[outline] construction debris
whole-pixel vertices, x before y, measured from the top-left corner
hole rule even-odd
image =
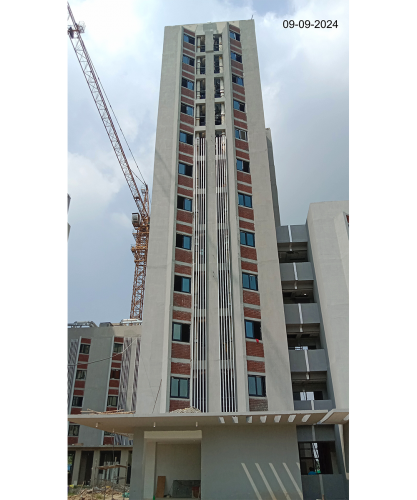
[[[174,410],[169,413],[182,413],[180,414],[187,413],[200,413],[202,412],[198,409],[193,407],[189,407],[187,408]]]
[[[81,413],[90,414],[133,414],[136,412],[134,411],[125,411],[124,409],[107,411],[98,411],[90,409],[86,409],[88,410],[81,410]]]

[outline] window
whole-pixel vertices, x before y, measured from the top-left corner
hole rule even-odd
[[[174,280],[174,291],[187,293],[191,293],[191,278],[180,276],[175,275]]]
[[[224,121],[224,113],[222,113],[222,107],[223,103],[215,103],[215,125],[219,125],[223,123]]]
[[[261,327],[261,323],[256,321],[245,320],[245,334],[246,338],[262,340]]]
[[[338,472],[337,468],[335,444],[333,440],[330,442],[298,442],[299,449],[300,465],[301,475],[315,474],[337,474]],[[332,470],[334,466],[336,470]]]
[[[185,55],[183,55],[183,62],[190,65],[190,66],[194,66],[195,65],[195,61],[194,59],[189,57]]]
[[[180,142],[187,143],[185,144],[193,145],[193,135],[185,133],[180,131]]]
[[[238,159],[237,158],[236,163],[237,170],[242,171],[248,173],[250,172],[249,163],[249,162],[242,160]]]
[[[104,431],[104,436],[114,436],[114,435],[113,433],[108,431]]]
[[[178,169],[179,173],[180,174],[192,177],[192,171],[193,167],[190,165],[185,164],[183,163],[179,163]]]
[[[172,340],[180,342],[190,342],[190,325],[188,324],[174,323],[172,325]]]
[[[182,78],[182,87],[184,87],[191,90],[194,90],[194,82],[191,81],[185,78]]]
[[[235,137],[242,140],[247,141],[247,131],[236,128],[235,129]]]
[[[321,391],[307,391],[303,389],[302,391],[294,391],[293,393],[293,397],[294,401],[308,401],[323,400],[323,392]]]
[[[77,370],[76,373],[76,380],[86,380],[86,376],[87,372],[86,370]]]
[[[221,73],[222,71],[222,61],[220,57],[215,55],[214,58],[214,73]]]
[[[191,43],[189,44],[195,45],[195,38],[188,35],[184,33],[183,36],[183,37],[184,42]]]
[[[180,196],[177,196],[177,208],[183,210],[190,211],[191,213],[192,209],[192,201],[191,199]]]
[[[72,402],[72,406],[75,407],[82,407],[83,399],[83,397],[81,396],[73,396]]]
[[[215,92],[214,97],[217,98],[224,96],[224,93],[223,82],[221,78],[215,78],[214,80]]]
[[[213,37],[213,50],[215,51],[219,51],[220,49],[221,39],[221,35],[219,34],[214,34]]]
[[[189,397],[189,379],[187,378],[183,378],[171,377],[171,398],[181,398],[188,399]]]
[[[123,344],[121,343],[114,343],[113,350],[113,354],[120,353],[123,351]]]
[[[177,234],[176,237],[176,246],[177,248],[181,248],[189,250],[191,250],[191,237],[186,235],[181,234]]]
[[[258,290],[258,286],[257,277],[256,275],[251,275],[246,273],[242,273],[242,285],[244,289]]]
[[[234,109],[244,112],[245,112],[245,104],[236,100],[234,100],[233,103]]]
[[[190,116],[194,116],[194,108],[191,106],[187,105],[183,103],[181,103],[181,113],[182,113],[186,114]]]
[[[88,344],[81,344],[80,346],[80,350],[79,352],[83,354],[89,354],[90,350],[90,345]]]
[[[232,74],[232,82],[242,86],[244,86],[244,82],[243,78],[236,75]]]
[[[290,350],[314,350],[318,348],[317,346],[318,344],[318,339],[314,338],[309,339],[303,338],[300,339],[292,338],[288,335],[288,346]]]
[[[265,379],[265,376],[260,376],[248,375],[249,396],[253,396],[264,397],[266,396]]]
[[[242,57],[241,55],[234,52],[231,52],[231,56],[232,60],[234,60],[238,62],[242,63]]]
[[[80,426],[75,424],[71,424],[69,425],[68,436],[79,436],[79,430]]]
[[[238,41],[240,41],[240,34],[232,31],[229,31],[230,37],[230,38],[234,39]]]
[[[107,401],[107,406],[116,407],[117,407],[118,401],[118,396],[108,396]]]
[[[120,380],[121,370],[117,369],[111,369],[110,375],[110,379],[113,379]]]
[[[238,203],[240,206],[244,206],[250,208],[252,208],[252,197],[253,196],[240,193],[238,193]]]
[[[246,245],[251,247],[255,247],[255,242],[254,233],[240,231],[240,242],[242,245]]]

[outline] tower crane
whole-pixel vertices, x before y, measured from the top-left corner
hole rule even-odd
[[[135,176],[139,179],[130,167],[104,97],[105,93],[84,43],[81,35],[85,30],[84,24],[76,22],[68,2],[68,12],[72,22],[67,31],[70,40],[101,118],[136,205],[139,212],[132,214],[132,222],[134,229],[133,236],[136,244],[131,246],[131,250],[134,257],[135,269],[131,305],[130,318],[142,320],[149,237],[150,219],[149,192],[147,183],[142,178],[140,190],[135,180]]]

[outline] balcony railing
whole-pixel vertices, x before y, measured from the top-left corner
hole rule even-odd
[[[205,99],[206,97],[206,93],[205,89],[203,90],[197,91],[196,96],[197,99]]]
[[[215,125],[219,125],[224,124],[225,118],[225,113],[220,113],[222,114],[216,114],[215,117]]]
[[[205,75],[206,74],[205,67],[206,66],[201,66],[197,68],[197,74]]]
[[[196,126],[205,126],[206,124],[206,117],[204,116],[199,116],[201,117],[196,117]]]
[[[205,52],[205,45],[202,45],[198,47],[200,53],[201,52]]]
[[[217,98],[224,97],[224,89],[215,89],[214,97]]]
[[[214,73],[216,74],[223,73],[223,65],[219,64],[215,64],[214,67]]]

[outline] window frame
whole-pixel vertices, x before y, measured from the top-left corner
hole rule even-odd
[[[235,128],[235,138],[244,141],[248,142],[248,134],[246,130],[240,129],[236,127]],[[243,138],[242,136],[243,134]]]
[[[89,344],[81,343],[79,353],[81,354],[85,354],[89,355],[90,351],[91,344]],[[88,349],[84,349],[87,348],[88,346]],[[88,352],[85,352],[86,351]]]
[[[243,77],[241,77],[232,73],[232,83],[234,83],[243,87],[244,87],[244,81]],[[237,80],[241,80],[242,83],[238,83],[240,82]]]
[[[182,131],[180,130],[179,142],[193,146],[193,135]],[[186,137],[186,141],[182,140],[182,135],[185,135]],[[191,137],[191,142],[188,141],[188,138]]]
[[[230,38],[231,38],[237,41],[240,41],[240,34],[235,32],[231,30],[229,30],[229,34]],[[232,36],[232,34],[234,35],[236,36]]]
[[[121,369],[113,368],[111,368],[110,371],[110,377],[108,377],[112,380],[120,380],[121,376]],[[118,372],[119,376],[117,377],[112,376],[113,372]]]
[[[236,161],[236,169],[239,171],[246,173],[250,173],[250,162],[237,158]],[[239,162],[243,163],[242,164],[242,168],[239,168],[238,163]],[[247,170],[244,169],[247,167]]]
[[[176,248],[184,249],[190,251],[191,251],[192,241],[192,237],[189,235],[182,234],[180,233],[176,233]],[[184,238],[187,238],[189,241],[189,248],[184,246]],[[182,246],[178,245],[179,239],[183,239],[180,241],[182,241],[181,245]]]
[[[186,276],[178,275],[174,275],[174,290],[175,292],[192,294],[191,293],[191,278]],[[187,280],[189,284],[189,291],[184,290],[184,280]],[[178,287],[179,279],[181,279],[181,285],[178,290]]]
[[[253,291],[259,291],[258,284],[258,277],[257,275],[244,272],[242,272],[242,288],[245,289]],[[247,275],[248,285],[250,286],[245,286],[246,277]],[[252,288],[254,284],[255,288]]]
[[[85,369],[77,369],[76,372],[75,380],[78,380],[85,381],[87,376],[87,370]],[[84,377],[82,378],[80,378],[77,376],[79,372],[83,372],[84,373]]]
[[[72,402],[71,406],[74,407],[78,408],[82,408],[83,404],[83,400],[84,396],[74,395],[72,397]],[[81,404],[79,405],[74,403],[75,398],[80,399],[81,399]]]
[[[235,99],[233,99],[233,107],[234,109],[245,113],[246,106],[244,102],[239,101]],[[235,103],[237,103],[238,107],[235,106]],[[244,107],[243,108],[243,109],[240,108]]]
[[[255,340],[262,340],[262,331],[261,322],[252,320],[244,319],[245,334],[245,338]],[[259,329],[257,326],[256,328],[252,327],[253,332],[253,336],[252,337],[248,335],[248,333],[247,324],[258,325],[259,325]]]
[[[177,377],[171,376],[170,385],[170,398],[175,399],[190,399],[190,378],[186,377]],[[187,381],[187,395],[185,396],[181,395],[181,386],[180,382],[184,380]],[[178,381],[178,385],[177,390],[178,395],[177,396],[173,395],[173,381]]]
[[[185,33],[183,33],[183,42],[185,42],[195,46],[195,37],[192,37],[192,36]],[[192,40],[194,41],[189,41]]]
[[[240,230],[240,244],[246,246],[253,248],[255,248],[255,234],[254,232],[244,231]],[[249,244],[248,241],[247,235],[251,235],[251,236],[253,240],[253,245]],[[242,235],[244,235],[244,242],[242,242]]]
[[[193,67],[195,67],[195,57],[194,59],[189,56],[188,56],[185,54],[183,54],[182,62],[189,65]],[[188,62],[189,61],[191,62]]]
[[[178,172],[180,175],[184,175],[189,177],[193,177],[193,166],[182,162],[178,162]],[[184,166],[184,172],[183,174],[180,170],[180,166]]]
[[[190,344],[190,340],[191,336],[190,335],[191,325],[187,323],[180,323],[172,321],[172,341]],[[174,334],[175,326],[180,326],[181,328],[180,335],[180,339],[174,338]],[[189,331],[188,332],[184,332],[184,326],[188,328],[185,329]]]
[[[80,425],[78,424],[69,424],[68,431],[68,437],[79,437],[79,433]],[[77,432],[75,434],[74,431],[76,428]]]
[[[182,79],[181,86],[190,90],[194,91],[195,83],[193,81],[186,79],[188,78],[182,77]],[[191,87],[187,84],[191,84],[192,86],[192,88],[189,88]],[[184,85],[184,80],[186,83],[186,85]]]
[[[238,192],[238,205],[241,206],[248,208],[253,208],[252,197],[252,196],[245,193]],[[243,204],[240,203],[241,199],[242,196],[243,198]],[[249,199],[250,201],[250,205],[247,204],[247,200]]]
[[[114,342],[113,345],[113,354],[119,354],[123,352],[124,348],[124,343],[116,342]],[[121,350],[115,350],[116,346],[121,346]],[[119,348],[120,347],[116,348],[119,349]]]
[[[242,63],[242,55],[237,53],[233,51],[231,51],[231,59],[237,62]],[[240,61],[239,59],[240,57]]]
[[[192,199],[181,195],[177,195],[177,209],[186,211],[192,213],[193,209],[192,205],[193,205],[192,201],[194,201]],[[186,208],[186,207],[189,203],[190,209]],[[189,202],[188,204],[186,201],[186,200]]]
[[[266,397],[266,377],[263,375],[258,375],[248,374],[248,395],[254,397]],[[256,394],[251,393],[250,383],[249,381],[250,377],[255,379],[255,388]],[[259,389],[258,383],[258,379],[260,379],[261,387],[261,394],[258,394],[258,387]]]
[[[187,116],[191,116],[194,117],[194,107],[182,102],[180,104],[180,112],[187,115]],[[191,114],[187,111],[191,110]],[[182,110],[185,109],[185,111]]]
[[[117,409],[118,403],[118,396],[116,395],[108,395],[107,398],[107,407],[116,407]],[[110,398],[115,398],[116,400],[116,404],[110,404],[109,402]]]

